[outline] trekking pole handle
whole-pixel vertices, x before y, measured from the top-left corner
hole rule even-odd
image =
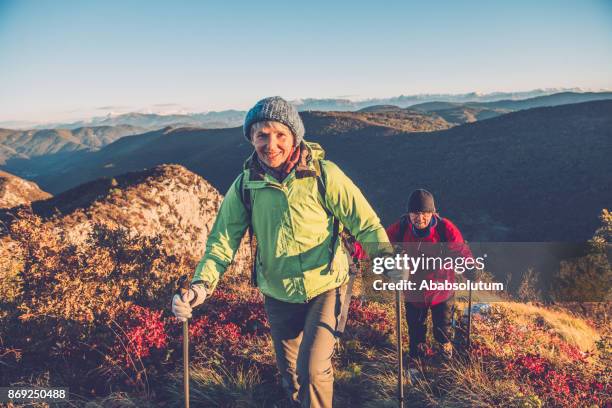
[[[180,295],[182,297],[181,298],[189,291],[190,287],[190,282],[188,278],[188,275],[184,275],[179,278],[179,279],[177,283],[177,287],[176,294]],[[191,307],[192,306],[194,305],[196,298],[194,297],[189,303]]]

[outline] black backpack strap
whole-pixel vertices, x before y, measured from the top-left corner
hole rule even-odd
[[[407,215],[403,215],[400,219],[399,230],[399,235],[398,242],[402,242],[407,228],[409,223],[408,217]]]
[[[442,217],[438,217],[438,233],[441,242],[447,242],[447,237],[446,224],[442,221],[444,220]]]
[[[244,179],[245,177],[244,172],[241,175],[239,183],[239,193],[241,201],[247,212],[248,217],[249,221],[249,226],[251,225],[250,220],[251,220],[252,212],[251,193],[250,189],[244,189]]]
[[[244,180],[245,176],[243,171],[240,179],[239,186],[239,195],[242,203],[247,213],[248,220],[248,224],[249,244],[253,263],[251,273],[251,283],[255,288],[257,285],[257,279],[256,266],[257,262],[258,248],[254,240],[254,233],[252,223],[252,211],[251,190],[244,187]]]
[[[323,171],[319,160],[315,160],[314,163],[316,174],[317,184],[323,207],[329,216],[332,218],[333,222],[332,238],[330,242],[329,250],[330,258],[330,268],[333,261],[334,253],[334,249],[340,232],[339,229],[339,220],[327,206],[325,201],[326,199],[326,183],[327,181],[325,172]]]

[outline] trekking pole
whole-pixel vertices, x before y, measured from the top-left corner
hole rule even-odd
[[[404,406],[403,374],[403,358],[402,351],[401,314],[401,295],[400,291],[396,291],[396,319],[397,345],[398,367],[398,407],[403,408]]]
[[[471,347],[471,329],[472,321],[471,317],[472,313],[472,291],[471,286],[470,284],[468,295],[468,317],[467,338],[467,350],[469,351]]]
[[[183,376],[184,396],[185,408],[189,408],[189,339],[188,320],[183,321]],[[189,282],[186,274],[179,279],[178,284],[177,292],[181,297],[189,291]]]

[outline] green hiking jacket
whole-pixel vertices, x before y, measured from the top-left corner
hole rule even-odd
[[[362,243],[389,243],[387,235],[377,216],[361,192],[345,174],[331,161],[323,160],[324,152],[318,144],[305,142],[304,146],[309,153],[281,183],[261,169],[254,152],[244,165],[242,187],[250,190],[252,209],[252,224],[258,247],[256,263],[257,285],[262,293],[281,301],[296,303],[306,302],[324,292],[342,285],[348,278],[348,260],[340,239],[336,239],[332,264],[330,269],[330,246],[333,233],[333,220],[326,210],[330,210],[349,231]],[[192,282],[203,281],[210,294],[232,260],[249,223],[248,214],[241,200],[240,181],[239,175],[227,191],[207,240],[205,255],[198,264]],[[325,208],[322,204],[316,177],[316,168],[312,160],[318,160],[326,181]]]

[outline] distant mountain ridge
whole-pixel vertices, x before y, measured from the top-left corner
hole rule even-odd
[[[541,107],[552,106],[601,100],[608,100],[612,99],[612,92],[599,92],[599,93],[587,92],[581,93],[571,92],[558,93],[517,100],[511,99],[507,99],[489,102],[479,102],[475,101],[461,102],[453,102],[440,100],[416,104],[405,109],[438,115],[452,125],[456,125],[474,122],[480,120],[488,119],[514,111]],[[389,105],[384,105],[386,110],[390,109]],[[372,109],[376,107],[371,107],[367,109]]]
[[[566,94],[565,102],[555,101],[554,105],[562,103],[574,103],[597,99],[592,95],[612,93],[607,91],[593,92],[583,90],[579,88],[551,88],[519,92],[501,92],[483,93],[473,92],[461,94],[429,94],[403,95],[387,98],[373,98],[361,100],[355,100],[339,98],[318,99],[314,98],[297,99],[290,101],[301,111],[355,111],[372,106],[381,105],[390,105],[405,108],[420,104],[440,101],[454,103],[484,103],[500,101],[512,101],[528,99],[556,94]],[[40,123],[13,121],[6,121],[0,122],[0,127],[16,129],[47,129],[61,128],[72,129],[80,127],[129,125],[142,127],[148,130],[160,129],[166,126],[188,126],[208,128],[222,128],[240,126],[247,112],[239,110],[225,110],[196,113],[171,114],[155,113],[143,113],[135,112],[102,116],[74,122],[62,123]],[[510,111],[518,108],[510,107]]]
[[[457,103],[445,102],[430,102],[406,108],[402,108],[392,105],[379,105],[363,108],[357,112],[375,114],[380,116],[401,117],[414,115],[425,114],[433,119],[435,118],[445,123],[445,127],[448,128],[465,123],[469,123],[494,117],[510,112],[510,110],[473,107]],[[441,127],[436,130],[444,129]]]
[[[410,106],[411,109],[420,110],[426,112],[438,111],[442,109],[448,109],[462,106],[476,108],[499,109],[507,112],[538,107],[552,106],[601,100],[607,100],[612,99],[612,92],[600,92],[596,93],[592,92],[577,93],[573,92],[562,92],[553,94],[518,100],[510,99],[505,99],[487,102],[469,101],[461,103],[457,102],[441,101],[434,101]]]
[[[356,124],[362,122],[361,126],[379,126],[402,132],[427,132],[447,129],[453,126],[435,113],[425,113],[413,110],[395,108],[370,110],[366,109],[355,112],[332,111],[328,112],[314,111],[302,112],[301,115],[312,120],[316,118],[324,119],[333,119],[325,126],[317,129],[317,134],[322,134],[339,133],[360,126]]]
[[[394,97],[384,98],[373,98],[356,101],[348,99],[320,99],[308,98],[291,101],[297,106],[299,110],[305,110],[344,111],[348,110],[353,111],[376,105],[393,105],[402,108],[411,107],[412,105],[429,102],[441,101],[461,103],[470,102],[489,102],[501,100],[520,100],[549,95],[562,92],[571,93],[583,93],[584,91],[579,88],[553,88],[549,89],[537,89],[529,91],[513,92],[498,92],[486,93],[472,92],[460,94],[430,94],[402,95]]]
[[[142,133],[144,129],[139,127],[128,125],[83,127],[72,129],[58,129],[24,130],[0,129],[0,164],[5,164],[8,159],[15,158],[26,159],[53,154],[66,153],[82,150],[96,150],[122,137]]]
[[[36,128],[61,128],[72,129],[85,126],[117,126],[126,125],[139,127],[143,130],[154,130],[169,126],[173,126],[211,128],[218,128],[235,127],[242,123],[246,112],[235,110],[227,110],[219,112],[194,113],[190,114],[169,114],[141,113],[135,112],[116,115],[111,114],[101,117],[95,117],[87,121],[80,121],[69,123],[65,123],[46,125],[40,125]]]

